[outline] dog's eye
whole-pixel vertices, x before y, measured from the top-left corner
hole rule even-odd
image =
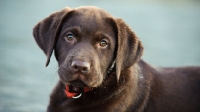
[[[74,35],[72,33],[68,33],[65,37],[68,38],[66,39],[70,41],[74,40]]]
[[[103,47],[107,46],[108,43],[104,40],[101,40],[100,42],[100,46]]]

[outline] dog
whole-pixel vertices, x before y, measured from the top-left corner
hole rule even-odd
[[[59,80],[50,96],[50,101],[46,112],[200,112],[200,67],[191,66],[174,68],[154,67],[150,65],[141,59],[144,48],[140,40],[127,24],[122,19],[113,17],[112,15],[100,8],[92,6],[83,6],[76,8],[71,8],[67,7],[50,15],[35,26],[33,30],[33,35],[37,44],[47,56],[46,66],[48,66],[53,50],[59,67],[58,70]]]

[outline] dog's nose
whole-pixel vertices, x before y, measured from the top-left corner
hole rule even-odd
[[[90,69],[90,63],[89,62],[81,61],[73,60],[71,66],[71,67],[74,72],[79,72],[77,71],[84,73],[88,72]]]

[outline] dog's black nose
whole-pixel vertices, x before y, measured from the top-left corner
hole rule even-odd
[[[75,72],[80,72],[85,73],[89,71],[90,69],[90,63],[88,62],[83,61],[73,60],[71,66],[72,70]]]

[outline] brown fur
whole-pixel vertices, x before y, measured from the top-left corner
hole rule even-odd
[[[60,79],[50,96],[50,102],[47,111],[50,112],[128,112],[200,112],[200,67],[161,68],[154,68],[139,58],[142,56],[143,48],[142,44],[134,33],[122,19],[115,18],[103,10],[96,7],[87,7],[80,7],[75,9],[67,8],[52,14],[37,24],[34,28],[33,34],[38,46],[43,50],[47,57],[47,61],[46,66],[48,66],[52,52],[55,51],[55,56],[58,62],[59,67],[58,72]],[[67,98],[64,92],[65,85],[71,85],[79,87],[84,87],[86,86],[92,88],[92,90],[84,94],[78,99]],[[115,68],[110,73],[106,73],[114,61],[116,61]],[[102,39],[108,41],[106,47],[100,46]],[[67,39],[67,35],[72,33],[74,38],[71,40]],[[81,65],[77,68],[71,65],[73,62]]]

